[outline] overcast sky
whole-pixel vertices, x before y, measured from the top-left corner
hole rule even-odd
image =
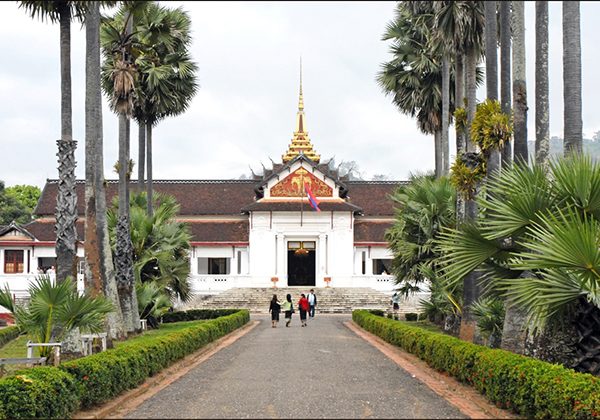
[[[386,25],[393,16],[395,2],[168,2],[173,6],[181,5],[191,15],[193,32],[192,56],[199,66],[198,77],[200,88],[189,109],[184,115],[162,121],[154,131],[154,179],[229,179],[261,169],[261,162],[270,167],[269,157],[279,162],[292,136],[298,99],[299,57],[303,59],[305,109],[309,134],[318,153],[325,159],[335,156],[337,162],[355,160],[367,178],[383,173],[393,179],[405,179],[410,173],[433,170],[433,139],[419,132],[414,121],[398,112],[374,81],[381,63],[389,59],[389,44],[380,40]],[[56,141],[60,133],[59,26],[30,19],[16,2],[1,2],[0,51],[3,58],[0,70],[0,177],[7,185],[28,184],[43,186],[47,178],[57,178]],[[600,128],[600,115],[594,102],[600,91],[600,83],[596,74],[599,59],[594,49],[598,42],[600,3],[581,2],[581,17],[583,74],[583,134],[589,137]],[[562,136],[563,123],[561,3],[550,1],[550,134]],[[76,174],[80,180],[84,175],[84,100],[85,34],[78,23],[72,25],[73,135],[79,142]],[[526,2],[526,34],[529,113],[529,140],[534,139],[534,2]],[[104,105],[105,177],[117,178],[111,167],[117,159],[117,117]],[[137,130],[132,130],[132,158],[137,162]]]

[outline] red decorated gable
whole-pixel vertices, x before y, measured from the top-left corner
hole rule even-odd
[[[295,171],[280,182],[273,186],[270,190],[270,197],[302,197],[306,196],[304,189],[303,184],[307,184],[311,189],[314,196],[319,197],[333,197],[333,189],[324,182],[316,177],[305,169],[301,167]]]

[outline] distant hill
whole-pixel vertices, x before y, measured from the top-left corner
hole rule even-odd
[[[584,153],[588,154],[596,161],[600,161],[600,132],[596,132],[592,139],[583,139],[583,149]],[[554,135],[550,140],[550,156],[553,157],[563,156],[563,138]],[[535,141],[528,141],[528,149],[530,157],[530,162],[535,152]]]

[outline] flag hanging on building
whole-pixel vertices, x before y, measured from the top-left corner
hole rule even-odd
[[[321,211],[319,207],[319,202],[313,194],[310,187],[307,183],[304,184],[305,187],[305,191],[307,195],[310,206],[315,210],[319,212]]]

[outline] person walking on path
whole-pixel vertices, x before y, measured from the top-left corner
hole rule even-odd
[[[307,298],[309,305],[309,316],[310,318],[314,318],[315,310],[315,308],[317,304],[317,298],[315,294],[314,293],[314,289],[310,289],[310,291],[307,297]]]
[[[290,325],[293,311],[293,306],[291,298],[291,294],[286,294],[286,299],[281,306],[281,309],[285,312],[286,326],[287,327],[291,326]]]
[[[275,293],[270,303],[269,311],[271,314],[272,324],[272,328],[276,328],[277,324],[279,321],[279,317],[281,309],[281,305],[279,303],[277,299],[277,295]]]
[[[397,318],[397,314],[399,309],[399,305],[400,297],[396,291],[392,297],[391,302],[393,306],[393,312],[395,317]]]
[[[303,327],[307,326],[306,320],[307,316],[307,312],[309,311],[309,303],[305,295],[306,294],[301,294],[301,297],[298,303],[299,313],[300,313],[301,325]]]

